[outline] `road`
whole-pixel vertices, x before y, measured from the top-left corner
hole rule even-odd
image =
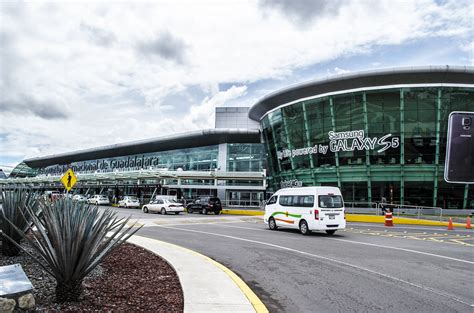
[[[166,216],[133,214],[147,225],[137,234],[176,244],[202,253],[225,265],[239,275],[254,291],[272,312],[359,312],[363,311],[406,312],[472,312],[474,305],[474,232],[460,229],[449,232],[442,228],[399,226],[389,228],[372,224],[349,223],[347,230],[338,232],[332,237],[320,232],[304,236],[293,230],[270,231],[260,218],[192,215]],[[120,209],[121,215],[130,212]]]

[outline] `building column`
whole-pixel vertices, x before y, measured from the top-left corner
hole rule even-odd
[[[438,89],[437,102],[435,127],[436,143],[435,162],[434,175],[434,179],[433,202],[433,207],[437,207],[438,191],[438,187],[439,165],[439,157],[440,135],[441,112],[441,105],[442,93],[441,89]]]
[[[308,148],[312,146],[311,137],[309,132],[309,128],[307,115],[306,106],[306,102],[303,102],[302,105],[304,123],[306,144]],[[313,160],[313,156],[312,154],[308,154],[311,170],[311,175],[313,183],[314,184],[316,184],[316,178],[314,172],[314,168],[315,168]]]
[[[218,157],[217,166],[220,170],[221,171],[227,171],[227,143],[220,143],[218,147]]]
[[[367,177],[368,198],[368,202],[372,202],[372,191],[371,178],[371,174],[370,167],[371,169],[370,162],[370,153],[368,149],[365,149],[366,163],[365,161]],[[363,105],[364,125],[364,131],[366,136],[368,136],[368,114],[367,109],[366,92],[364,92],[363,95]]]
[[[463,201],[463,205],[462,209],[467,209],[468,203],[469,186],[469,184],[467,184],[465,185]]]
[[[401,89],[400,90],[400,203],[404,205],[404,184],[405,180],[404,175],[404,166],[405,162],[404,155],[404,148],[405,134],[404,125],[405,127],[404,118],[404,92],[403,88]]]
[[[286,137],[286,139],[287,149],[291,150],[295,148],[292,144],[292,142],[291,142],[288,130],[288,125],[287,127],[286,119],[284,116],[284,115],[282,111],[281,115]],[[296,177],[294,174],[294,170],[296,170],[294,163],[293,157],[290,157],[290,161],[293,177],[293,178],[297,178]]]
[[[329,97],[330,110],[331,116],[332,129],[335,133],[336,131],[335,118],[334,111],[333,100],[333,96]],[[340,175],[339,161],[338,152],[335,152],[335,156],[336,172],[338,186],[341,190],[342,188],[342,187]]]

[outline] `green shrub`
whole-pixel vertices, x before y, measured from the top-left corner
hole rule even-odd
[[[42,202],[42,213],[40,217],[36,216],[33,210],[27,207],[28,214],[32,217],[32,221],[37,230],[33,232],[31,237],[25,237],[31,245],[40,255],[40,259],[33,258],[50,274],[56,279],[56,302],[77,301],[82,291],[82,280],[89,273],[115,248],[132,236],[140,227],[134,228],[135,223],[127,227],[126,226],[130,218],[118,218],[116,212],[110,209],[101,210],[97,207],[68,199],[59,199],[50,203]]]
[[[30,207],[32,212],[37,214],[38,200],[34,193],[25,189],[17,189],[15,190],[2,192],[2,208],[0,211],[0,228],[4,239],[2,241],[2,254],[8,256],[15,256],[19,254],[20,250],[18,246],[21,242],[25,235],[25,232],[29,227],[31,223],[31,219],[25,208]],[[7,219],[12,223],[7,223]]]

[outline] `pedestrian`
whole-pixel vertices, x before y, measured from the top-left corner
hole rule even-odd
[[[385,197],[382,197],[381,199],[380,208],[381,206],[382,215],[384,215],[385,214],[387,210],[387,206],[386,205],[387,201]]]

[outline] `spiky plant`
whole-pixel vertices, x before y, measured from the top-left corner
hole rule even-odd
[[[46,271],[56,279],[56,302],[77,301],[82,291],[82,282],[85,276],[91,272],[112,250],[124,242],[141,227],[134,228],[135,223],[127,227],[126,226],[130,218],[118,218],[116,212],[110,209],[100,210],[95,206],[90,206],[82,202],[73,201],[69,199],[60,199],[51,203],[42,202],[42,213],[40,217],[34,215],[34,211],[29,207],[27,207],[28,214],[32,215],[32,221],[37,230],[32,233],[32,237],[25,237],[31,245],[39,254],[40,258],[36,258],[30,254]]]
[[[24,237],[26,231],[31,223],[31,219],[26,212],[26,208],[30,207],[33,212],[37,213],[38,202],[33,192],[23,189],[15,189],[17,190],[5,191],[2,192],[2,207],[0,210],[0,227],[3,238],[2,243],[2,254],[6,256],[15,256],[19,254],[20,250],[19,245]],[[11,223],[6,222],[7,218]]]

